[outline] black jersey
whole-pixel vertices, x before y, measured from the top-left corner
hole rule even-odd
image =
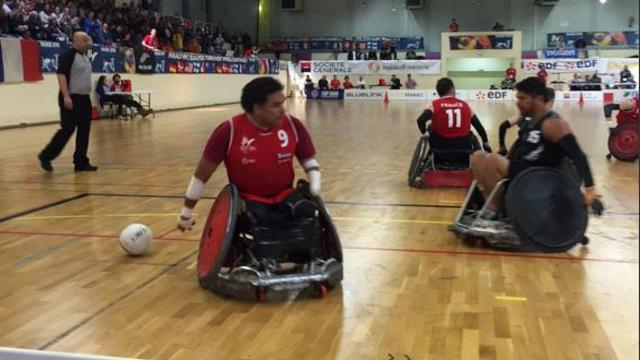
[[[539,166],[556,167],[560,165],[564,157],[564,153],[558,144],[550,142],[543,137],[542,132],[542,126],[546,120],[558,116],[555,112],[549,111],[543,115],[541,119],[537,120],[527,120],[519,122],[518,138],[512,147],[508,155],[509,161],[521,161],[526,163],[530,166]]]

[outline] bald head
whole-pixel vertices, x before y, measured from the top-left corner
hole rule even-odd
[[[86,53],[88,50],[91,44],[91,38],[87,33],[80,31],[73,33],[73,46],[78,52],[82,53]]]
[[[634,105],[632,101],[628,99],[625,99],[621,101],[619,105],[621,111],[629,111],[633,109]]]

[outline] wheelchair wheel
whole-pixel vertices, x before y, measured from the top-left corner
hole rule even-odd
[[[414,151],[410,165],[408,173],[408,185],[412,187],[417,187],[418,181],[415,180],[421,176],[425,169],[425,164],[429,149],[429,144],[427,139],[421,137]]]
[[[505,202],[507,214],[513,223],[516,231],[521,240],[530,244],[537,249],[547,252],[563,252],[584,240],[588,219],[587,209],[583,202],[583,197],[578,184],[567,174],[555,169],[542,167],[534,167],[524,171],[512,181],[507,192]]]
[[[237,217],[239,201],[237,188],[231,184],[227,184],[218,195],[211,209],[203,230],[197,263],[197,272],[200,283],[203,288],[210,289],[214,284],[219,271],[225,260],[233,239]]]
[[[638,158],[639,148],[639,128],[637,124],[624,124],[617,127],[615,133],[610,135],[608,141],[608,147],[611,155],[621,161],[634,161]]]

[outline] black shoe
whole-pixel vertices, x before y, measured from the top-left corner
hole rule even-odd
[[[42,170],[48,172],[52,172],[53,170],[53,168],[50,161],[43,158],[39,155],[38,158],[40,162],[40,166]]]
[[[81,165],[77,165],[75,166],[75,170],[76,172],[87,171],[97,171],[98,167],[92,165],[88,163],[86,164]]]

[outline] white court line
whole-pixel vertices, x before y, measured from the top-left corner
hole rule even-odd
[[[59,360],[65,360],[69,359],[78,360],[126,360],[131,358],[112,357],[95,355],[79,354],[66,353],[25,349],[21,349],[0,347],[0,359],[5,360],[42,360],[46,359]]]

